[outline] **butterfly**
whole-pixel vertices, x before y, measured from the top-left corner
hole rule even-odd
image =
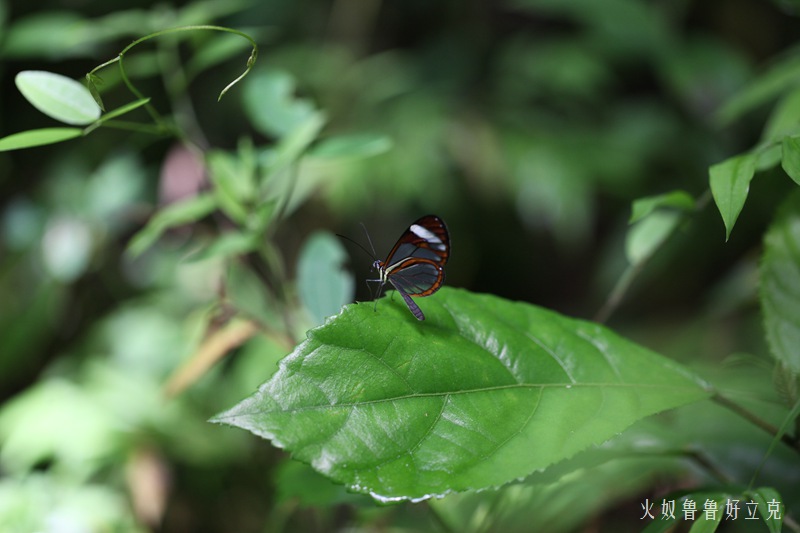
[[[410,296],[428,296],[434,293],[443,285],[445,278],[444,267],[450,256],[450,242],[448,230],[443,220],[435,215],[426,215],[413,222],[400,237],[384,261],[376,259],[372,266],[379,272],[379,279],[370,281],[380,282],[380,289],[388,282],[397,290],[414,316],[421,321],[425,319],[423,312]]]

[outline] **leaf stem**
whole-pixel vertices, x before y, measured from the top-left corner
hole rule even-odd
[[[796,451],[800,452],[800,442],[788,435],[784,433],[776,426],[766,421],[754,413],[719,393],[715,392],[711,398],[715,402],[739,415],[764,431],[774,437],[780,435],[780,440],[790,448]]]
[[[103,126],[124,130],[150,134],[155,135],[164,135],[169,132],[169,128],[167,128],[163,125],[152,125],[129,121],[115,120],[107,120],[102,123]],[[88,134],[91,130],[96,129],[91,125],[84,134]]]
[[[439,511],[435,506],[430,504],[430,502],[425,502],[425,506],[430,513],[435,523],[438,525],[439,529],[445,533],[454,533],[453,529],[441,515]]]
[[[636,277],[647,262],[646,260],[633,264],[629,264],[626,269],[620,277],[603,305],[593,318],[594,321],[601,324],[606,322],[618,307]]]
[[[135,40],[124,48],[117,56],[93,68],[86,76],[93,76],[99,70],[115,63],[119,64],[120,75],[123,82],[136,97],[141,100],[145,99],[143,95],[130,80],[124,67],[124,56],[134,47],[148,40],[166,35],[180,32],[204,30],[209,31],[220,31],[235,34],[249,41],[253,48],[247,61],[246,68],[243,73],[225,87],[218,96],[218,102],[228,90],[250,72],[258,55],[258,46],[254,39],[242,31],[215,25],[191,25],[167,29],[155,32]],[[143,105],[153,120],[162,131],[170,128],[154,106],[149,102]]]
[[[717,466],[710,458],[710,457],[698,450],[693,449],[683,452],[683,456],[688,458],[696,463],[714,477],[720,483],[724,485],[730,485],[734,483],[734,480]]]
[[[203,132],[198,123],[196,114],[190,98],[186,96],[185,89],[188,85],[186,75],[178,55],[177,45],[173,39],[166,43],[159,43],[159,52],[157,56],[162,65],[162,78],[173,107],[175,120],[180,126],[177,131],[182,132],[182,140],[187,147],[195,152],[198,157],[203,157],[205,150],[209,144]]]
[[[605,323],[616,310],[619,306],[627,293],[636,277],[640,274],[650,257],[652,257],[658,249],[657,247],[647,259],[643,259],[635,264],[629,264],[616,283],[602,306],[595,315],[593,321],[600,323]],[[705,191],[696,199],[693,212],[698,212],[704,209],[708,204],[712,197],[710,188]],[[669,239],[665,238],[658,248],[663,247]],[[691,214],[686,211],[681,217],[686,218]]]
[[[208,31],[220,31],[234,34],[244,38],[249,41],[253,48],[250,56],[247,62],[245,71],[238,77],[224,88],[219,95],[218,100],[236,83],[240,80],[252,69],[258,54],[258,46],[254,39],[245,33],[241,31],[225,27],[213,25],[191,25],[162,30],[137,39],[123,49],[115,60],[111,60],[104,64],[105,65],[117,60],[121,62],[122,58],[130,49],[147,40],[178,32],[203,30]]]

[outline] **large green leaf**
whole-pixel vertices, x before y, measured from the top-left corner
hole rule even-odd
[[[281,362],[278,372],[253,395],[212,421],[241,427],[269,439],[330,478],[383,501],[426,498],[446,493],[501,485],[531,473],[614,436],[638,420],[658,412],[705,398],[709,393],[699,381],[675,363],[629,341],[596,324],[569,318],[539,307],[447,287],[420,302],[428,319],[420,323],[410,314],[400,298],[381,299],[375,312],[372,304],[352,305],[308,334],[308,338]]]
[[[726,240],[728,239],[735,223],[743,207],[749,192],[749,185],[754,175],[758,159],[758,155],[754,153],[748,153],[733,157],[710,167],[709,172],[709,179],[712,195],[721,214],[726,230]]]
[[[760,296],[768,342],[773,356],[778,360],[783,362],[796,374],[800,374],[800,322],[798,318],[800,314],[800,192],[795,192],[787,200],[780,210],[776,219],[765,236],[765,246],[760,275]]]

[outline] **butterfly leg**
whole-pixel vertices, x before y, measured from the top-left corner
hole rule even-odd
[[[366,282],[370,292],[370,296],[374,301],[374,311],[377,311],[377,300],[380,295],[381,290],[385,283],[382,279],[367,279]],[[373,292],[371,283],[379,283],[377,293]]]

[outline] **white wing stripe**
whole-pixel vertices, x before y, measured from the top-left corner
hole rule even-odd
[[[441,240],[434,233],[427,229],[422,226],[416,224],[412,224],[409,229],[412,232],[419,237],[426,240],[430,244],[443,244]]]

